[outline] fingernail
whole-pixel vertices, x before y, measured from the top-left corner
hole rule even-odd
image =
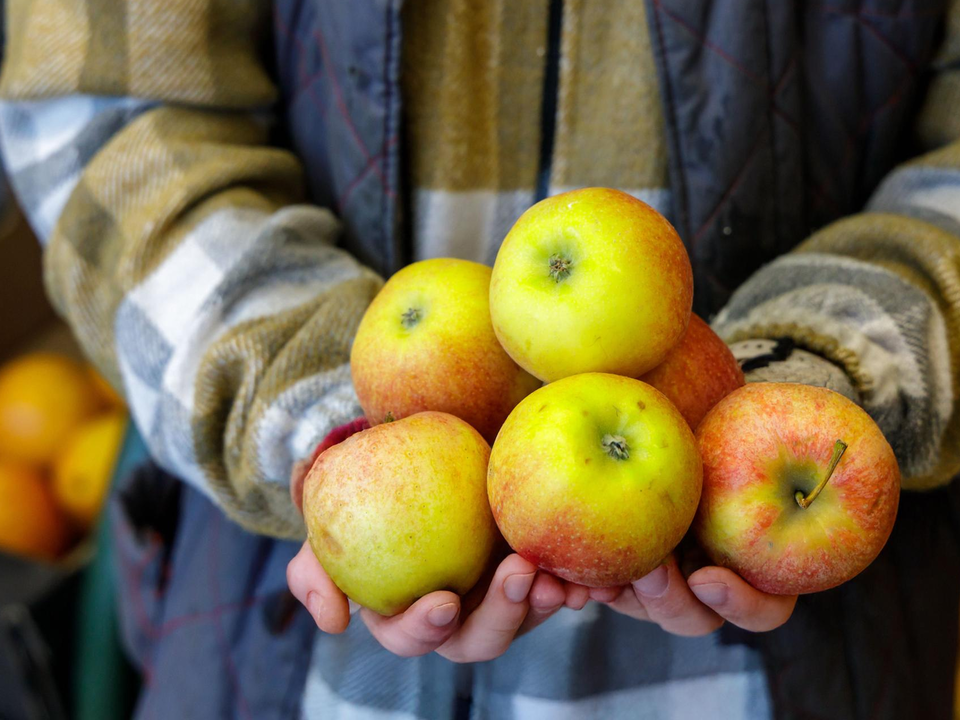
[[[504,582],[504,593],[509,600],[516,603],[522,602],[527,596],[532,586],[536,573],[534,572],[529,574],[509,576]]]
[[[319,622],[323,607],[322,597],[316,592],[312,591],[308,593],[306,600],[306,605],[308,610],[315,621]]]
[[[662,565],[657,568],[643,577],[633,583],[634,587],[638,593],[649,598],[659,598],[666,592],[669,579],[667,566]]]
[[[456,603],[446,603],[430,610],[427,614],[427,619],[429,623],[435,627],[440,628],[444,627],[451,623],[458,613],[458,607]]]
[[[705,584],[695,585],[690,588],[699,600],[705,604],[712,607],[721,606],[727,602],[729,591],[729,587],[722,583],[707,583]]]

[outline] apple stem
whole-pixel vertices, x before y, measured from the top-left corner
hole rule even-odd
[[[602,439],[602,444],[604,448],[611,457],[617,460],[624,460],[629,458],[629,449],[625,438],[618,435],[607,434]]]
[[[800,507],[806,509],[818,496],[830,479],[848,445],[843,441],[839,439],[835,443],[832,456],[828,467],[824,476],[813,490],[805,496],[802,491],[796,491],[795,498]]]

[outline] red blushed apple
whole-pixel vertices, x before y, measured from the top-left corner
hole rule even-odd
[[[675,405],[692,429],[696,429],[703,418],[719,401],[744,384],[744,377],[739,365],[727,345],[701,318],[692,313],[686,332],[678,344],[669,353],[661,364],[640,378],[666,395]]]
[[[303,507],[310,545],[327,574],[349,598],[383,615],[395,615],[429,592],[446,588],[463,595],[477,583],[499,538],[486,496],[486,474],[490,448],[473,427],[449,414],[426,412],[357,433],[321,453],[304,481]]]
[[[639,380],[607,374],[590,373],[566,377],[534,392],[521,402],[508,417],[491,451],[486,484],[493,514],[505,539],[519,555],[560,578],[592,587],[622,586],[650,572],[673,550],[686,533],[695,514],[700,492],[701,470],[696,441],[686,422],[662,393]]]
[[[700,543],[716,564],[731,568],[760,591],[776,594],[801,594],[826,590],[847,581],[865,569],[879,553],[892,531],[899,501],[900,473],[894,453],[876,424],[865,411],[844,396],[824,388],[788,383],[753,383],[731,393],[704,418],[696,432],[703,462],[703,492],[693,528]]]
[[[447,412],[468,422],[491,444],[505,418],[518,402],[542,384],[518,366],[500,346],[491,324],[489,303],[490,267],[458,259],[431,259],[411,264],[392,276],[372,302],[360,323],[351,352],[351,376],[361,406],[371,426],[425,411]]]

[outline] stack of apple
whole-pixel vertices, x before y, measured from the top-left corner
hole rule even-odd
[[[876,557],[892,529],[899,498],[899,472],[893,452],[870,417],[854,403],[829,390],[794,384],[747,384],[728,347],[691,311],[693,286],[690,258],[668,220],[644,203],[616,190],[592,188],[551,197],[527,210],[505,238],[493,269],[460,260],[430,260],[409,265],[388,281],[363,318],[351,354],[353,383],[370,427],[319,455],[305,482],[303,505],[311,546],[331,578],[352,600],[383,614],[397,614],[427,592],[445,588],[464,594],[480,579],[500,534],[517,553],[557,577],[592,587],[620,587],[649,573],[674,549],[692,526],[697,540],[714,562],[731,568],[762,591],[786,594],[815,592],[838,585],[860,572]]]

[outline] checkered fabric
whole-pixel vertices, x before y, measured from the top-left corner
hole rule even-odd
[[[46,248],[45,267],[50,294],[92,360],[124,390],[134,417],[157,460],[215,500],[237,521],[257,531],[288,537],[301,536],[303,523],[288,499],[289,469],[330,429],[360,412],[349,379],[349,344],[364,309],[381,284],[379,279],[334,245],[340,229],[330,212],[305,204],[300,168],[292,155],[267,147],[266,107],[275,93],[258,64],[254,26],[263,4],[235,3],[202,13],[195,2],[179,9],[132,3],[121,10],[92,3],[76,18],[62,5],[10,6],[10,43],[1,86],[9,100],[0,107],[0,130],[10,179]],[[60,32],[62,51],[35,54],[43,44],[26,41],[42,28],[44,41]],[[139,32],[154,23],[163,30],[147,38]]]
[[[301,537],[303,527],[287,493],[289,470],[329,429],[358,415],[347,364],[352,333],[381,280],[339,244],[365,249],[364,263],[393,268],[401,259],[450,254],[490,261],[505,230],[537,194],[593,184],[620,186],[674,216],[677,199],[666,189],[668,157],[660,92],[647,13],[654,7],[661,52],[677,49],[721,58],[723,72],[747,78],[772,107],[781,89],[731,55],[683,2],[564,1],[554,117],[543,123],[551,3],[409,0],[402,9],[403,57],[394,52],[401,35],[390,0],[362,4],[380,14],[361,15],[357,5],[304,0],[274,3],[275,52],[295,57],[297,93],[284,99],[295,155],[271,145],[276,91],[261,56],[262,27],[269,26],[270,3],[253,0],[134,2],[26,0],[8,5],[8,52],[0,84],[0,139],[13,185],[46,245],[45,269],[50,295],[95,363],[123,390],[154,458],[192,485],[181,518],[192,532],[177,548],[178,593],[168,598],[171,614],[141,626],[157,642],[145,666],[157,674],[182,672],[198,654],[220,653],[224,671],[209,713],[253,718],[279,705],[276,697],[251,699],[242,691],[263,637],[246,611],[261,599],[234,584],[228,598],[214,581],[201,601],[177,606],[203,578],[256,582],[263,567],[273,581],[290,547],[247,535],[217,516],[209,498],[242,527],[279,538]],[[786,337],[845,369],[857,396],[884,426],[906,471],[908,488],[942,486],[960,467],[960,419],[954,408],[960,381],[960,262],[953,202],[960,159],[954,152],[960,5],[954,16],[918,128],[926,154],[889,175],[866,212],[829,226],[745,283],[715,325],[729,340]],[[608,717],[628,709],[653,716],[702,717],[722,703],[724,718],[767,718],[772,703],[756,652],[712,638],[686,641],[596,608],[576,615],[567,612],[521,641],[501,660],[463,672],[433,657],[407,662],[380,652],[361,626],[313,645],[302,709],[283,704],[286,713],[404,719],[454,715],[459,694],[470,695],[472,717]],[[733,212],[727,204],[756,154],[747,151],[742,171],[698,199],[700,220],[686,239],[696,257],[698,240]],[[404,248],[398,222],[398,163],[403,156],[410,172],[410,247]],[[240,670],[233,664],[233,641],[253,637]],[[142,710],[162,715],[178,699],[169,695]],[[709,128],[695,139],[703,157],[711,156]],[[703,122],[732,110],[717,105],[701,113]],[[385,58],[377,76],[361,60]],[[401,90],[407,137],[398,135]],[[695,82],[680,99],[695,108]],[[137,572],[162,572],[150,557]],[[921,64],[891,47],[896,62]],[[204,565],[198,546],[219,557]],[[735,266],[737,245],[723,262]],[[177,643],[188,626],[198,634]],[[307,140],[326,129],[323,144]],[[780,80],[793,78],[789,61]]]

